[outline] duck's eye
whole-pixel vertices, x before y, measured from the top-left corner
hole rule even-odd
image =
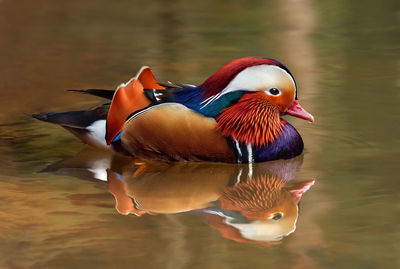
[[[281,94],[281,91],[279,89],[275,88],[272,88],[266,91],[267,93],[267,94],[275,96],[277,96]]]
[[[283,215],[280,213],[276,213],[272,218],[273,220],[277,220],[281,219]]]

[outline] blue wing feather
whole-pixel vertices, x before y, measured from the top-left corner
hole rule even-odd
[[[191,109],[205,116],[210,117],[216,117],[221,111],[239,100],[243,95],[245,91],[237,91],[229,93],[223,95],[217,99],[206,105],[205,101],[201,93],[201,88],[198,87],[175,91],[172,97],[169,101],[178,103],[182,104]]]

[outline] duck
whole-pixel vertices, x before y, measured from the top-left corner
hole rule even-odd
[[[180,161],[196,161],[238,163],[252,163],[294,158],[303,152],[304,144],[300,135],[294,127],[281,117],[287,115],[314,122],[314,117],[301,106],[297,97],[297,86],[293,76],[287,67],[275,59],[264,57],[249,56],[230,61],[198,86],[157,81],[150,68],[145,66],[129,81],[118,86],[116,90],[96,89],[72,90],[70,91],[92,95],[110,100],[110,102],[85,110],[51,113],[41,113],[31,115],[36,119],[62,126],[87,144],[137,158],[171,162]]]

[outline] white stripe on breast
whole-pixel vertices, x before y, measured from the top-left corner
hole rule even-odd
[[[251,179],[252,179],[253,173],[253,164],[254,160],[252,150],[252,146],[249,142],[247,145],[248,157],[248,163],[249,167],[248,178]]]
[[[234,140],[237,151],[239,155],[237,161],[238,163],[242,163],[242,154],[239,143],[235,138]]]

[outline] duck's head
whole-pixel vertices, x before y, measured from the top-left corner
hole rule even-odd
[[[281,63],[271,58],[259,57],[246,57],[231,61],[206,80],[200,87],[203,91],[204,100],[202,109],[213,111],[217,111],[216,116],[221,131],[226,135],[231,135],[237,138],[243,142],[255,144],[266,144],[274,140],[280,131],[280,116],[286,114],[308,120],[312,122],[314,120],[312,115],[302,108],[297,99],[297,90],[295,81],[289,70]],[[259,132],[266,132],[268,135],[264,142],[262,137],[250,137],[252,134],[246,134],[246,122],[249,128],[255,127],[256,133],[259,127]]]

